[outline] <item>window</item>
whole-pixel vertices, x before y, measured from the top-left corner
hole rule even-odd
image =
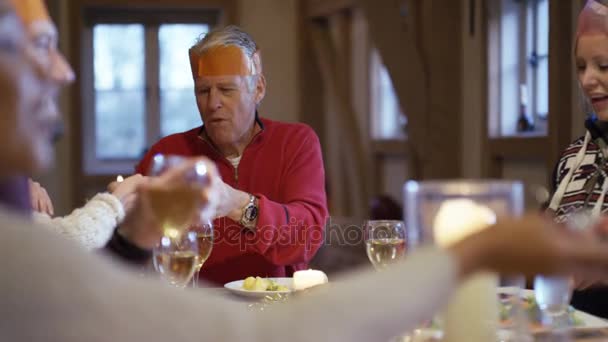
[[[382,62],[378,52],[374,50],[371,57],[371,101],[372,105],[371,126],[371,135],[372,139],[377,140],[404,139],[406,135],[407,119],[405,115],[402,111],[391,80],[388,71]]]
[[[548,0],[492,0],[490,7],[489,39],[488,44],[490,50],[488,55],[489,67],[489,132],[491,137],[525,135],[547,135],[548,101],[548,55],[549,23]]]
[[[113,18],[92,18],[84,40],[85,50],[88,46],[92,51],[83,53],[83,65],[90,65],[88,73],[83,69],[83,97],[84,121],[83,148],[84,170],[86,174],[102,174],[131,173],[135,164],[152,144],[162,137],[199,126],[201,121],[196,105],[188,55],[188,50],[197,39],[208,32],[215,20],[199,21],[206,16],[198,16],[196,20],[182,20],[179,13],[166,16],[150,16],[142,14],[138,16],[129,16],[128,21],[121,17]]]

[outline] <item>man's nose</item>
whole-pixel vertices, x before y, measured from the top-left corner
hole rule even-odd
[[[50,56],[51,60],[50,71],[51,75],[51,79],[61,85],[67,85],[72,83],[75,79],[75,75],[73,70],[69,64],[64,56],[58,51],[54,51]]]

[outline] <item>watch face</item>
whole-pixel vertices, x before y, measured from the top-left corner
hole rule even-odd
[[[252,206],[247,207],[244,214],[244,218],[249,221],[252,221],[256,219],[258,214],[258,208],[254,205],[250,205]]]

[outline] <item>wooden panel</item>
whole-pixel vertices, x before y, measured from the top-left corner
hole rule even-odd
[[[308,30],[308,18],[304,15],[306,2],[299,2],[299,12],[298,43],[299,71],[300,89],[305,91],[305,96],[300,96],[300,104],[299,121],[309,124],[315,131],[319,137],[324,155],[327,155],[325,132],[326,128],[324,116],[324,110],[323,85],[319,68],[317,63],[315,63],[315,57],[312,44]]]
[[[309,0],[304,2],[305,6],[306,15],[313,18],[322,17],[327,17],[336,13],[343,10],[350,9],[354,6],[355,0]]]
[[[370,192],[372,187],[370,173],[371,164],[369,147],[359,134],[360,130],[352,101],[350,83],[350,46],[349,42],[350,34],[349,16],[346,12],[332,16],[328,22],[322,21],[311,21],[309,25],[313,47],[322,77],[327,102],[326,123],[328,129],[326,138],[328,150],[327,160],[329,165],[333,215],[350,215],[367,210],[367,201],[370,197]]]
[[[426,114],[428,114],[428,66],[423,63],[423,57],[421,49],[422,39],[420,30],[417,25],[415,11],[410,11],[410,15],[404,19],[399,14],[400,1],[392,0],[385,1],[381,4],[373,0],[358,0],[357,3],[364,12],[366,17],[373,45],[377,48],[390,75],[401,107],[408,117],[408,137],[410,141],[409,150],[410,159],[409,172],[413,179],[422,179],[424,166],[422,162],[426,129]],[[402,62],[407,59],[407,63]],[[398,40],[399,44],[395,44]]]
[[[549,35],[549,124],[550,152],[547,157],[547,167],[550,173],[557,161],[561,150],[567,147],[571,139],[570,135],[571,131],[570,127],[572,115],[572,99],[570,95],[575,84],[572,51],[573,42],[572,33],[572,4],[568,1],[549,1],[550,22]]]
[[[461,161],[462,143],[462,132],[460,128],[462,123],[462,90],[461,86],[462,71],[461,67],[462,29],[462,14],[460,1],[423,0],[423,26],[425,49],[429,66],[428,80],[429,84],[428,101],[429,105],[429,112],[420,114],[428,117],[426,148],[424,157],[429,159],[428,166],[424,170],[424,178],[428,179],[441,178],[456,178],[462,175]]]
[[[375,155],[388,156],[402,157],[406,157],[409,143],[403,140],[377,140],[372,142],[372,150]]]
[[[222,9],[222,15],[219,20],[218,24],[222,25],[229,24],[234,24],[238,23],[238,0],[156,0],[152,2],[148,0],[132,0],[128,1],[118,0],[80,0],[71,2],[71,7],[79,11],[83,7],[94,7],[98,9],[111,9],[144,10],[181,10]],[[167,13],[167,19],[171,20],[171,13]],[[81,13],[74,12],[76,15]]]
[[[372,39],[380,54],[388,70],[401,106],[408,117],[408,126],[410,173],[411,177],[416,179],[453,178],[461,175],[461,129],[454,129],[461,124],[461,40],[461,25],[462,15],[459,1],[418,0],[412,1],[387,0],[380,3],[373,0],[358,0],[357,4],[361,7],[366,15]]]
[[[84,175],[82,170],[83,162],[83,122],[82,114],[83,106],[81,86],[82,88],[82,77],[76,77],[71,92],[71,110],[69,114],[72,132],[71,137],[72,170],[73,180],[75,186],[72,187],[72,200],[71,207],[75,208],[82,204],[84,196],[84,191],[83,187]],[[80,7],[78,3],[74,2],[67,9],[67,14],[69,30],[70,52],[68,58],[73,68],[77,74],[83,69],[81,56],[82,46],[82,17]]]
[[[491,139],[489,142],[489,149],[491,157],[514,158],[536,158],[543,161],[545,156],[551,153],[549,141],[546,137],[531,137],[529,138],[501,138]]]

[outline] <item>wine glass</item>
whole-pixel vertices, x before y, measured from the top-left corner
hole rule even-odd
[[[181,178],[174,186],[167,188],[152,189],[148,191],[148,198],[153,211],[163,231],[163,236],[158,247],[154,249],[154,265],[156,270],[174,286],[183,287],[190,281],[198,265],[199,253],[197,233],[187,230],[203,207],[201,192],[210,182],[207,166],[202,160],[194,164],[182,174]],[[153,158],[150,172],[151,176],[159,176],[171,169],[182,165],[187,159],[181,156],[156,154]]]
[[[393,220],[370,220],[365,222],[365,233],[366,251],[369,259],[376,270],[384,270],[393,263],[403,258],[406,250],[405,227],[403,221]]]
[[[190,282],[197,267],[199,252],[197,237],[197,233],[189,231],[174,238],[165,235],[161,239],[160,245],[153,250],[153,261],[156,271],[160,273],[162,278],[172,285],[179,288],[183,288]]]
[[[213,225],[211,220],[202,216],[195,224],[190,227],[189,231],[197,235],[196,236],[198,247],[198,255],[192,283],[193,287],[197,287],[200,270],[210,255],[213,247],[214,236]]]
[[[170,188],[149,190],[149,196],[150,204],[163,230],[164,235],[172,238],[176,238],[184,232],[194,220],[202,208],[202,198],[201,193],[205,187],[210,184],[210,178],[208,173],[207,166],[203,161],[199,161],[183,174],[181,182]],[[153,176],[160,176],[170,169],[178,166],[188,160],[181,156],[156,154],[153,158],[150,173]]]

